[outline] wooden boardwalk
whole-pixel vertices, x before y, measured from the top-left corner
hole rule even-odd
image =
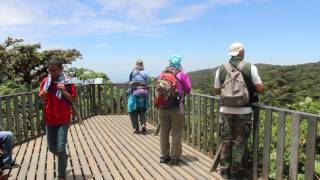
[[[70,127],[68,137],[67,152],[69,155],[67,171],[67,179],[108,179],[123,179],[127,180],[134,179],[162,179],[166,180],[173,179],[219,179],[218,173],[209,173],[210,166],[212,160],[194,149],[186,145],[183,146],[183,153],[182,162],[175,166],[159,163],[159,136],[153,136],[153,128],[148,126],[148,135],[142,135],[133,134],[132,131],[129,116],[125,115],[109,115],[107,116],[95,116],[85,121],[84,125],[77,124]],[[14,157],[16,161],[22,167],[13,169],[9,173],[9,179],[24,179],[51,180],[56,179],[57,160],[47,149],[47,144],[46,135],[20,145],[14,148]]]

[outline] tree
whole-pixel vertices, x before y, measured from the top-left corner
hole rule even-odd
[[[78,78],[79,80],[86,81],[92,81],[96,78],[102,78],[106,80],[109,80],[109,78],[105,73],[99,72],[95,72],[95,71],[83,68],[70,68],[66,70],[67,72],[70,76]]]
[[[52,57],[56,57],[64,60],[64,64],[71,64],[74,60],[75,62],[78,58],[82,59],[82,55],[79,50],[73,49],[69,49],[65,50],[61,49],[57,49],[53,50],[46,50],[42,52],[43,59],[42,62],[43,62],[40,66],[36,67],[36,68],[32,76],[33,79],[41,79],[45,76],[47,75],[47,69],[46,65],[48,62]]]
[[[8,37],[3,44],[0,45],[0,63],[1,61],[0,70],[0,82],[2,82],[6,79],[11,80],[17,79],[15,78],[20,77],[21,83],[26,83],[31,89],[33,81],[38,81],[47,74],[46,65],[48,61],[51,57],[55,57],[60,58],[64,60],[66,64],[70,64],[74,61],[82,57],[81,53],[77,49],[72,49],[62,50],[64,49],[47,50],[40,52],[41,45],[39,43],[35,44],[23,44],[23,39],[15,39]]]

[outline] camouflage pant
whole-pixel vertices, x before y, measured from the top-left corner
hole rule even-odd
[[[223,114],[222,112],[220,116],[222,124],[221,132],[222,142],[223,143],[221,153],[221,160],[220,158],[221,166],[221,170],[228,173],[234,174],[238,174],[242,166],[242,160],[246,146],[247,140],[250,134],[251,124],[251,114]]]

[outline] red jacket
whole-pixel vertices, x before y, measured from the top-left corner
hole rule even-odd
[[[47,125],[53,125],[70,124],[70,121],[72,112],[72,108],[71,104],[63,95],[61,99],[60,99],[56,96],[57,88],[57,83],[53,82],[52,82],[48,90],[48,93],[46,93],[45,107],[44,109],[45,117],[45,121]],[[73,84],[66,84],[65,86],[68,93],[69,93],[74,97],[76,96],[75,85]],[[40,91],[42,90],[47,80],[47,77],[42,80],[40,87]]]

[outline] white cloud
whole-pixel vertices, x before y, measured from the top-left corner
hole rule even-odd
[[[75,24],[80,23],[84,20],[82,19],[91,18],[95,18],[97,13],[93,10],[80,3],[79,1],[75,0],[57,0],[53,1],[48,1],[44,7],[42,8],[47,10],[46,11],[46,18],[42,19],[45,20],[50,25],[56,25]]]
[[[113,15],[131,20],[140,21],[144,21],[148,19],[152,19],[156,17],[161,10],[173,4],[172,1],[168,0],[98,0],[101,4],[103,7],[103,13],[109,15]]]
[[[108,33],[119,32],[124,32],[133,31],[137,29],[137,27],[129,22],[116,21],[112,20],[97,20],[99,21],[94,21],[94,23],[89,23],[92,25],[87,29],[88,33],[90,30],[92,33],[97,32],[104,33],[104,34]]]
[[[181,5],[184,0],[104,0],[88,1],[88,3],[94,3],[98,6],[89,6],[78,0],[9,0],[1,0],[0,7],[0,36],[6,36],[33,37],[37,39],[57,36],[61,37],[94,35],[98,34],[106,34],[118,32],[133,32],[138,35],[153,36],[157,36],[165,31],[169,24],[179,23],[197,18],[208,11],[215,6],[238,3],[243,0],[203,0],[195,1],[186,5]]]
[[[31,9],[27,6],[19,3],[18,1],[14,0],[4,0],[4,1],[0,3],[0,27],[3,26],[8,26],[23,25],[32,23],[36,18],[37,17],[35,12],[31,11]]]
[[[211,0],[200,3],[194,4],[180,8],[181,9],[177,8],[176,9],[171,16],[158,21],[158,22],[153,23],[156,24],[160,25],[163,24],[170,24],[179,23],[190,20],[196,18],[206,12],[210,9],[216,6],[234,4],[242,2],[242,0]]]
[[[3,0],[0,4],[0,26],[14,26],[36,24],[46,25],[53,26],[65,24],[70,24],[79,23],[82,17],[95,17],[95,12],[89,8],[85,6],[76,0],[57,0],[53,1],[47,0],[35,0],[31,1],[17,0]]]

